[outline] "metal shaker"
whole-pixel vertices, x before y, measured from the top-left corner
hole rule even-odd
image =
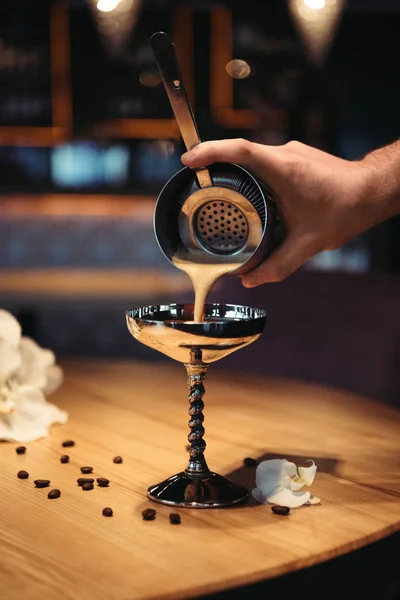
[[[240,265],[233,273],[240,275],[252,270],[267,258],[282,238],[282,225],[278,215],[275,194],[266,184],[260,181],[240,165],[228,163],[215,163],[206,168],[195,170],[186,167],[177,172],[164,186],[158,197],[154,214],[154,228],[157,241],[165,256],[172,262],[172,258],[183,249],[190,253],[191,260],[216,264],[230,260]],[[173,44],[165,32],[156,32],[151,39],[151,44],[165,88],[187,149],[191,149],[200,143],[198,130],[181,75]]]

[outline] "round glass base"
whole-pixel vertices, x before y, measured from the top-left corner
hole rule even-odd
[[[234,505],[245,501],[248,496],[248,490],[244,487],[234,483],[227,478],[211,471],[203,475],[191,475],[187,472],[181,472],[171,477],[160,483],[148,488],[147,496],[152,500],[166,505],[193,508],[216,508]]]

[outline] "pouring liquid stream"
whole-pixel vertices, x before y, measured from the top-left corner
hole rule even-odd
[[[189,256],[185,257],[179,256],[175,256],[172,260],[173,264],[188,275],[192,282],[194,289],[195,296],[194,309],[194,322],[200,322],[204,321],[204,308],[208,294],[218,279],[224,275],[230,273],[238,268],[242,264],[233,262],[211,263],[210,264],[191,261]]]

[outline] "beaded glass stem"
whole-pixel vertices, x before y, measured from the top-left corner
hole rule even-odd
[[[205,431],[203,424],[204,420],[204,416],[203,412],[204,406],[203,397],[205,393],[204,381],[208,365],[204,364],[197,365],[185,364],[188,376],[188,382],[189,394],[188,398],[190,403],[189,411],[190,419],[188,425],[190,429],[188,440],[190,442],[189,455],[190,457],[186,472],[192,474],[205,473],[209,471],[204,455],[206,447],[206,443],[203,438]]]

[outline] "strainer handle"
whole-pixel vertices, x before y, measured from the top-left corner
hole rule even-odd
[[[151,36],[151,44],[156,60],[167,94],[187,150],[189,150],[201,143],[200,137],[195,119],[187,94],[182,77],[173,44],[169,36],[163,32],[157,32]],[[208,169],[204,168],[196,170],[196,174],[199,185],[203,188],[208,187],[213,185]]]

